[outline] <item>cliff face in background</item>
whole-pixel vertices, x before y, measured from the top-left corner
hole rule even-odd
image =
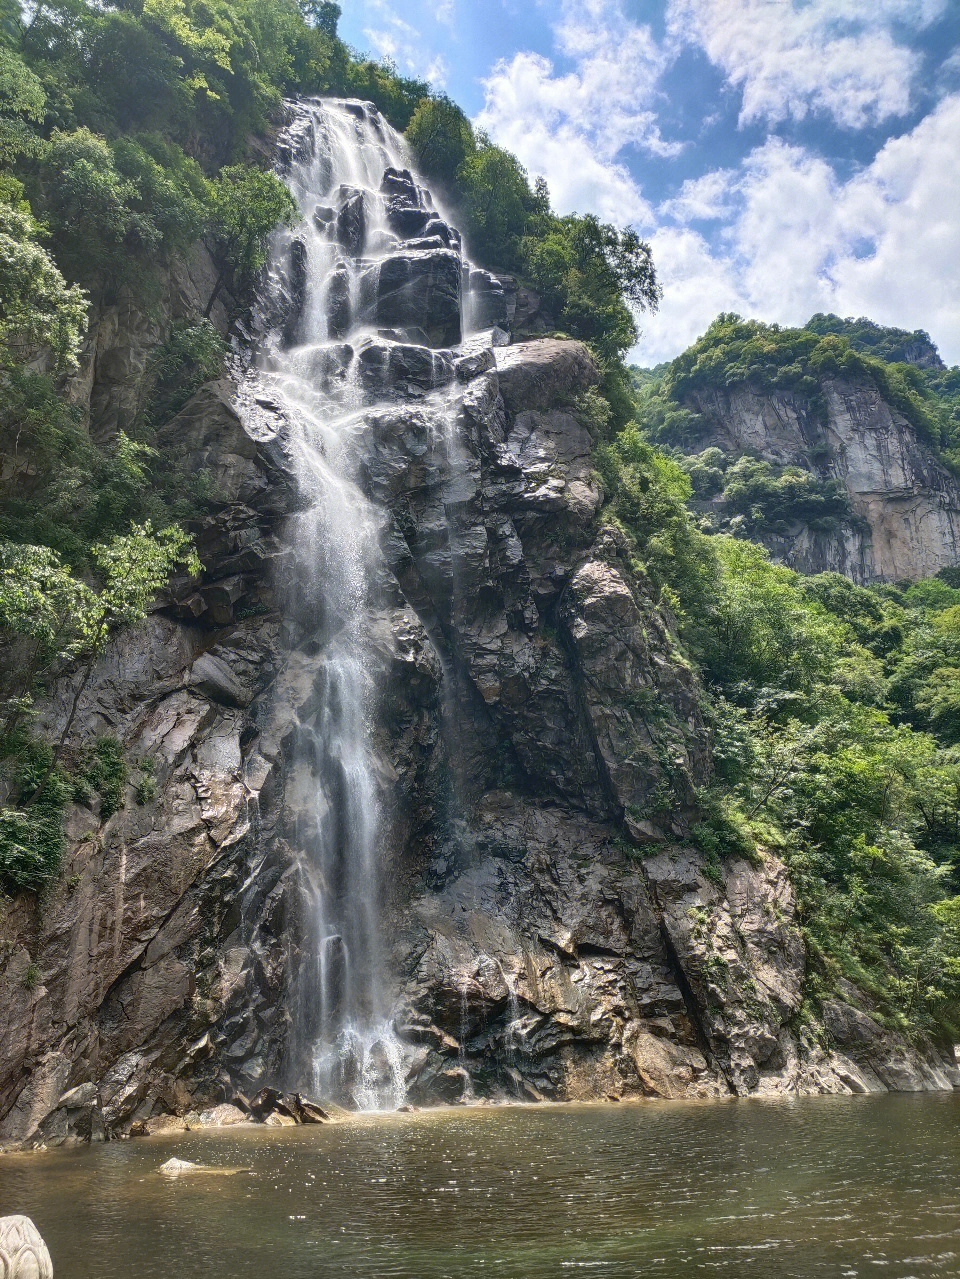
[[[375,747],[387,818],[384,837],[392,998],[410,1101],[600,1098],[948,1088],[957,1080],[953,1061],[882,1028],[857,990],[843,985],[815,1024],[802,1008],[806,956],[792,887],[777,857],[708,863],[689,833],[711,754],[696,681],[616,529],[603,523],[590,434],[576,406],[600,375],[585,346],[543,337],[494,347],[485,342],[390,367],[393,407],[369,419],[362,470],[364,490],[386,512],[383,604],[374,628],[381,673]],[[0,1143],[37,1143],[152,1129],[268,1084],[282,1086],[292,978],[303,958],[296,848],[318,781],[292,753],[294,735],[317,725],[324,709],[323,653],[282,619],[290,566],[282,531],[298,500],[281,418],[268,398],[239,400],[236,382],[205,384],[160,434],[185,471],[210,470],[213,499],[196,536],[204,577],[175,589],[143,627],[118,639],[95,668],[70,743],[76,749],[106,733],[119,738],[130,758],[153,759],[157,794],[139,805],[133,795],[104,823],[87,807],[68,810],[68,851],[57,883],[40,899],[0,900]],[[911,576],[940,566],[960,511],[953,486],[893,415],[862,387],[830,387],[830,463],[863,501],[871,542],[816,551],[855,576]],[[176,263],[160,311],[147,318],[133,298],[95,318],[79,388],[96,434],[117,431],[142,394],[146,356],[173,317],[198,312],[207,265]],[[761,448],[786,461],[805,458],[812,442],[794,405],[741,392],[699,405],[730,448]],[[459,443],[455,468],[422,411],[423,395],[444,379]],[[42,726],[55,733],[67,718],[73,683],[65,677],[43,709]],[[517,294],[508,292],[497,319],[516,320]]]
[[[748,453],[776,464],[797,466],[823,480],[837,480],[849,499],[852,517],[835,530],[820,531],[798,520],[785,534],[756,534],[779,560],[805,573],[836,571],[859,581],[915,579],[932,575],[960,560],[960,483],[919,436],[901,412],[886,401],[869,379],[858,377],[824,377],[820,390],[827,410],[823,416],[811,412],[808,398],[786,392],[761,391],[746,385],[700,391],[690,397],[689,406],[703,417],[704,430],[695,446],[697,450],[715,445],[733,456]]]

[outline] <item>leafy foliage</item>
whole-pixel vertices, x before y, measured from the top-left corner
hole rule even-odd
[[[786,860],[794,884],[810,959],[807,996],[817,1000],[845,978],[869,993],[881,1018],[911,1034],[919,1028],[952,1036],[960,1022],[960,879],[960,588],[940,579],[904,587],[860,587],[834,573],[804,578],[775,562],[746,536],[787,530],[793,519],[830,522],[848,517],[841,496],[808,473],[742,458],[734,462],[715,447],[686,458],[663,453],[649,437],[675,442],[702,438],[702,421],[675,398],[677,388],[723,386],[726,378],[795,388],[848,358],[844,353],[819,351],[807,338],[768,339],[762,326],[733,325],[734,348],[706,342],[665,370],[633,379],[637,419],[600,450],[598,462],[612,514],[632,536],[638,565],[677,614],[682,646],[701,672],[714,734],[715,777],[701,797],[703,817],[691,833],[714,872],[724,857],[772,848]],[[691,516],[690,506],[722,513],[741,536],[708,535]],[[780,360],[788,346],[797,354],[787,365]]]
[[[602,223],[593,215],[559,217],[552,212],[546,183],[539,178],[532,187],[527,174],[514,156],[475,132],[463,112],[446,98],[425,98],[418,106],[407,128],[407,137],[424,172],[438,180],[456,200],[471,254],[490,267],[516,272],[538,291],[557,328],[590,343],[609,369],[616,371],[622,356],[638,340],[634,311],[655,308],[661,296],[649,247],[634,231]]]
[[[226,271],[231,270],[242,286],[250,286],[266,261],[269,233],[279,224],[292,222],[297,207],[287,188],[274,174],[243,165],[223,169],[212,187],[207,234],[213,246],[215,259],[221,263],[221,270],[206,309],[207,317],[219,293]]]
[[[62,846],[62,814],[71,790],[60,765],[79,704],[95,664],[113,633],[143,621],[156,596],[176,569],[194,573],[200,568],[188,536],[177,526],[155,531],[148,522],[93,548],[96,582],[93,586],[73,575],[56,553],[47,548],[0,541],[0,648],[6,656],[0,688],[0,742],[18,758],[11,795],[0,810],[0,877],[13,887],[36,889],[56,871]],[[26,733],[36,691],[49,677],[76,667],[71,707],[56,743],[32,740]],[[103,739],[80,774],[101,794],[101,817],[105,819],[119,805],[125,773],[117,746]]]
[[[845,524],[853,524],[854,518],[845,489],[836,478],[823,479],[797,466],[777,465],[766,460],[745,455],[733,461],[718,448],[713,447],[681,460],[691,479],[696,510],[708,513],[721,529],[735,532],[739,536],[763,540],[772,536],[786,536],[800,523],[817,532],[834,532]]]
[[[76,285],[68,285],[59,269],[39,241],[37,226],[27,206],[16,208],[0,199],[0,370],[11,367],[32,347],[47,346],[61,364],[75,364],[85,323],[86,307],[82,293]]]
[[[833,334],[844,337],[855,350],[888,363],[914,363],[937,367],[941,364],[937,351],[928,333],[922,330],[910,331],[882,326],[862,317],[858,319],[842,319],[835,315],[816,313],[805,325],[808,330],[821,335]]]
[[[830,332],[822,335],[810,328],[786,329],[726,314],[714,321],[704,335],[668,367],[663,382],[663,395],[675,404],[683,404],[700,391],[722,389],[745,384],[760,390],[776,391],[796,396],[814,424],[825,419],[824,379],[835,375],[858,379],[873,385],[889,404],[901,412],[917,433],[935,448],[953,446],[946,432],[947,420],[939,401],[926,382],[923,372],[912,364],[891,364],[857,351],[845,335]]]

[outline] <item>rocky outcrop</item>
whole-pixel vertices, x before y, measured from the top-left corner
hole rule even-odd
[[[951,1068],[879,1027],[853,993],[814,1027],[800,1017],[805,959],[789,883],[780,864],[730,863],[712,880],[689,837],[689,815],[709,764],[693,676],[676,653],[669,626],[631,570],[621,535],[599,519],[601,492],[589,465],[589,436],[570,404],[597,374],[583,347],[535,341],[466,364],[467,379],[430,406],[415,394],[386,424],[376,412],[368,418],[366,482],[392,516],[384,537],[393,580],[378,627],[386,679],[377,736],[390,818],[388,850],[398,1029],[407,1048],[411,1098],[660,1096],[950,1086]],[[0,1030],[0,1140],[48,1144],[156,1125],[158,1116],[201,1110],[279,1081],[288,1021],[284,993],[298,957],[296,833],[312,783],[287,764],[293,734],[319,712],[323,660],[308,638],[283,633],[276,608],[285,572],[277,534],[295,490],[283,484],[282,425],[236,413],[225,385],[205,386],[167,429],[181,441],[189,465],[217,463],[217,503],[199,536],[207,572],[103,657],[84,696],[75,749],[107,732],[122,739],[130,760],[150,760],[157,793],[138,797],[135,774],[122,809],[103,823],[86,807],[70,811],[70,853],[49,896],[0,906],[0,978],[5,1015]],[[444,669],[455,681],[459,726],[450,758],[443,751]],[[454,415],[463,449],[451,469],[436,415]],[[51,728],[64,719],[72,686],[65,680],[46,712]]]
[[[799,522],[784,534],[762,538],[780,560],[803,572],[837,571],[859,581],[914,579],[929,576],[960,561],[960,481],[950,472],[897,408],[890,404],[866,376],[824,378],[821,390],[824,409],[814,411],[805,395],[759,391],[747,385],[697,392],[689,404],[701,416],[703,427],[696,449],[716,445],[733,456],[748,453],[778,464],[798,466],[823,480],[837,480],[849,499],[853,518],[826,532]]]

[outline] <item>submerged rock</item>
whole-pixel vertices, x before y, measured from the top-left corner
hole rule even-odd
[[[174,1177],[198,1175],[234,1175],[251,1171],[249,1168],[237,1167],[222,1167],[203,1165],[176,1158],[171,1158],[158,1168],[160,1174],[166,1177]]]

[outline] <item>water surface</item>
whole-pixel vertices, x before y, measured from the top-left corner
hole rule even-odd
[[[0,1159],[0,1214],[24,1210],[36,1220],[54,1255],[56,1279],[378,1279],[569,1278],[582,1272],[610,1279],[703,1275],[734,1279],[857,1279],[862,1276],[902,1279],[960,1275],[960,1096],[920,1096],[725,1103],[648,1103],[620,1106],[491,1108],[363,1117],[323,1129],[227,1130]],[[165,1180],[155,1170],[173,1155],[198,1162],[249,1167],[244,1175]]]

